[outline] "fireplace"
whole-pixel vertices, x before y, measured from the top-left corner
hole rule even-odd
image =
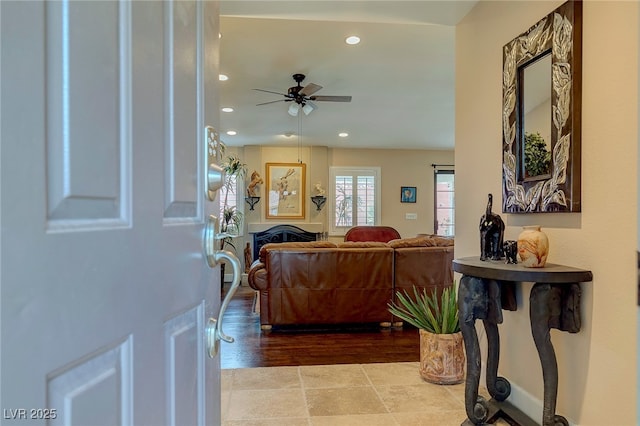
[[[261,230],[260,229],[265,227],[258,224],[249,224],[249,231],[253,236],[253,260],[258,259],[260,248],[267,243],[294,242],[313,241],[320,240],[323,234],[321,224],[308,224],[303,224],[306,230],[297,226],[284,224],[272,226],[268,228]]]

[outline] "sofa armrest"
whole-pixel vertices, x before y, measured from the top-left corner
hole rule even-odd
[[[252,263],[248,275],[248,283],[251,288],[255,290],[262,291],[266,291],[268,286],[268,281],[267,274],[266,265],[259,260],[257,260]]]

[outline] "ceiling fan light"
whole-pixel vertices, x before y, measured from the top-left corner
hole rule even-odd
[[[292,116],[297,116],[299,111],[300,107],[297,103],[293,103],[289,106],[288,111],[288,113]]]
[[[309,102],[303,105],[302,109],[306,116],[307,115],[308,115],[316,108],[315,105]]]

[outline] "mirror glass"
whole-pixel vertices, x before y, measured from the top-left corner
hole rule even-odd
[[[550,174],[551,160],[551,94],[552,90],[551,79],[551,52],[548,52],[522,68],[520,74],[522,91],[521,96],[522,103],[521,122],[523,126],[521,149],[524,154],[521,158],[521,177],[525,180],[536,180],[546,178]]]

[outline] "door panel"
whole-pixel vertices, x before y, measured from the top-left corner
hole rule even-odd
[[[1,1],[0,7],[2,151],[0,170],[1,369],[2,409],[11,410],[25,408],[56,410],[52,424],[218,424],[220,412],[220,361],[204,355],[205,318],[218,315],[220,295],[220,270],[209,268],[203,254],[203,221],[217,206],[204,200],[204,125],[217,123],[217,60],[209,58],[218,56],[218,2],[103,1]],[[3,425],[25,423],[19,418],[3,419]]]
[[[52,425],[74,424],[81,425],[99,425],[132,424],[133,401],[132,360],[132,352],[131,337],[114,347],[109,348],[92,355],[81,361],[51,375],[48,379],[48,396],[47,407],[65,407],[65,413],[56,413],[56,418],[51,421]],[[64,423],[67,418],[70,422]]]
[[[196,187],[193,183],[196,177],[188,171],[195,170],[197,159],[196,145],[191,142],[197,140],[201,132],[197,129],[202,129],[202,118],[198,115],[199,94],[203,93],[201,73],[196,72],[201,61],[201,53],[196,48],[201,41],[202,22],[198,17],[198,8],[203,6],[193,1],[180,1],[165,4],[165,19],[168,29],[165,39],[165,68],[169,77],[165,80],[166,106],[166,166],[165,171],[166,193],[166,205],[165,218],[182,218],[195,217],[199,211],[196,201]]]
[[[204,369],[205,361],[205,352],[201,338],[203,331],[204,306],[200,305],[182,314],[178,315],[165,323],[165,347],[166,371],[168,388],[166,405],[167,411],[168,424],[203,424],[205,403],[205,387],[204,380],[206,376]],[[191,389],[186,393],[181,393],[180,389]]]
[[[131,137],[129,115],[131,75],[130,64],[130,32],[123,30],[130,27],[130,8],[126,3],[110,2],[49,2],[46,7],[45,18],[46,35],[45,54],[46,68],[46,127],[48,216],[53,221],[115,218],[124,220],[128,198],[122,191],[131,187],[127,176]]]

